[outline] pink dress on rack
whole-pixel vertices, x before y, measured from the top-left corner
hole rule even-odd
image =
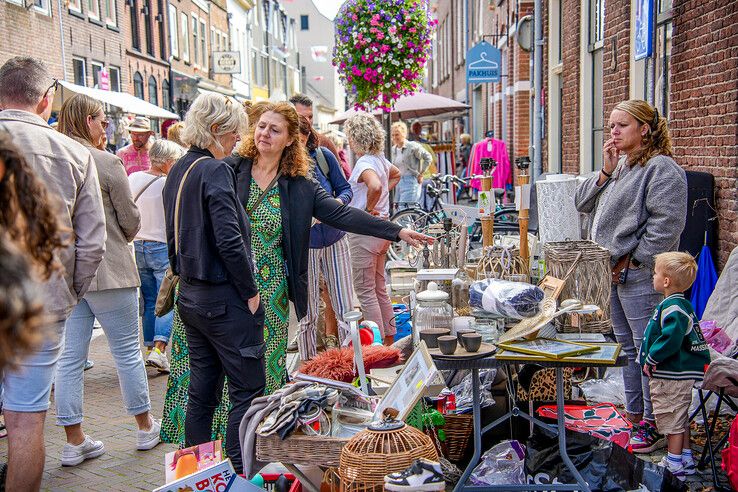
[[[494,159],[497,164],[493,173],[493,188],[505,189],[507,184],[512,184],[512,171],[506,145],[504,141],[491,138],[486,138],[473,146],[469,159],[470,163],[471,175],[482,175],[482,170],[480,164],[481,159],[485,157],[490,157]],[[481,189],[481,179],[474,179],[470,181],[470,186],[477,190]]]

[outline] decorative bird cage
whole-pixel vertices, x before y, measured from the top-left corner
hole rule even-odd
[[[380,492],[384,490],[384,476],[390,473],[402,471],[411,465],[415,459],[422,458],[438,462],[438,455],[435,446],[429,437],[421,431],[391,417],[373,424],[367,429],[356,434],[341,450],[339,473],[344,492]]]

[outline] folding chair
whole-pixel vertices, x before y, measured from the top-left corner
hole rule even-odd
[[[729,430],[713,445],[713,437],[721,407],[723,403],[729,406],[734,412],[738,412],[738,406],[733,398],[738,396],[738,352],[731,357],[716,359],[709,366],[701,386],[697,388],[700,403],[690,416],[690,423],[698,413],[701,413],[705,427],[706,441],[700,458],[697,464],[698,468],[703,469],[709,456],[714,487],[716,491],[723,491],[730,492],[730,488],[721,485],[718,477],[715,457],[720,454],[720,450],[724,447],[729,435]],[[712,420],[709,421],[707,410],[707,403],[714,394],[718,398]],[[723,377],[715,377],[718,370]]]

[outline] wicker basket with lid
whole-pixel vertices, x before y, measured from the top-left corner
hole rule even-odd
[[[384,476],[390,473],[401,471],[410,466],[416,458],[423,458],[434,461],[438,461],[437,451],[430,438],[422,432],[399,421],[389,418],[371,425],[369,428],[356,434],[341,450],[339,473],[344,491],[363,492],[384,491]]]

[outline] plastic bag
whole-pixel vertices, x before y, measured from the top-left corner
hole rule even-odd
[[[733,421],[731,425],[727,447],[721,452],[722,462],[721,466],[728,478],[731,485],[734,490],[738,490],[738,418]]]
[[[472,400],[473,396],[472,389],[472,374],[471,372],[464,377],[460,383],[450,388],[456,398],[456,402],[457,412],[463,412],[472,409]],[[497,372],[495,368],[490,369],[482,369],[479,374],[480,382],[480,402],[481,408],[494,405],[495,402],[492,396],[491,391]]]
[[[543,300],[544,292],[536,286],[523,282],[517,282],[495,279],[486,279],[472,283],[470,290],[470,305],[484,310],[491,314],[514,319],[520,319],[536,315],[540,311],[539,303]]]
[[[483,454],[480,463],[476,466],[469,479],[472,485],[478,486],[491,485],[522,485],[526,484],[526,476],[524,467],[525,451],[525,447],[517,441],[513,440],[511,441],[504,441],[497,444]]]
[[[724,354],[732,347],[733,342],[730,338],[721,328],[717,326],[717,322],[713,320],[702,320],[699,324],[706,342],[719,353]]]
[[[625,394],[624,383],[622,373],[622,368],[618,367],[608,368],[603,379],[593,379],[585,381],[579,384],[580,389],[584,395],[588,403],[611,403],[617,406],[625,406]]]

